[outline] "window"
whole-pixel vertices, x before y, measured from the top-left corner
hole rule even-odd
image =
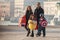
[[[58,4],[57,2],[57,7],[60,11],[60,2]]]

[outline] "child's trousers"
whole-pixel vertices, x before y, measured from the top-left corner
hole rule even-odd
[[[33,37],[34,37],[34,31],[32,29],[32,31],[30,29],[28,29],[27,37],[28,35],[29,37],[30,31],[31,31],[31,36],[30,34],[30,36]]]
[[[41,34],[41,30],[43,32],[43,36],[47,35],[46,34],[46,28],[39,25],[38,28],[37,36],[38,34],[40,37]]]

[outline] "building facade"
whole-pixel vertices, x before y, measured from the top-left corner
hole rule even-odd
[[[10,17],[10,2],[6,2],[2,1],[4,2],[0,1],[0,19],[1,21],[5,21],[5,17]]]
[[[15,0],[15,6],[14,10],[15,8],[14,13],[14,17],[18,17],[24,15],[22,14],[23,12],[24,4],[24,0]]]
[[[19,18],[22,17],[23,15],[25,15],[26,8],[29,4],[32,7],[33,13],[36,7],[36,4],[37,2],[40,2],[43,9],[44,9],[44,12],[45,12],[45,17],[47,20],[48,21],[48,25],[60,25],[60,0],[0,0],[0,15],[1,17],[0,17],[0,21],[10,21],[11,23],[18,23]],[[1,9],[1,5],[3,5]],[[6,5],[4,6],[4,5]],[[5,9],[6,9],[6,10]],[[5,10],[5,11],[4,10]],[[3,11],[3,12],[2,12]]]
[[[9,20],[13,17],[14,9],[14,1],[12,0],[0,0],[0,11],[1,9],[0,14],[0,21],[11,21]]]
[[[51,25],[60,25],[60,0],[48,0],[44,1],[44,6],[45,16],[50,26]]]

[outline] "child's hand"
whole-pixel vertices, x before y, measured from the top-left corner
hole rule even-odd
[[[33,24],[35,23],[31,22],[29,23]]]

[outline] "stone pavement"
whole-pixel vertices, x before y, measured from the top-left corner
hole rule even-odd
[[[60,40],[60,33],[47,33],[46,37],[41,37],[43,36],[38,37],[34,36],[36,37],[26,37],[26,33],[21,32],[23,33],[19,32],[0,32],[0,40]]]
[[[46,28],[46,37],[42,37],[42,34],[40,37],[36,37],[36,35],[34,37],[29,37],[31,36],[27,37],[26,38],[26,33],[27,33],[25,29],[21,27],[22,28],[20,28],[16,26],[10,26],[6,27],[8,26],[1,27],[0,25],[0,40],[60,40],[60,28]],[[36,33],[36,32],[35,30],[35,35]]]

